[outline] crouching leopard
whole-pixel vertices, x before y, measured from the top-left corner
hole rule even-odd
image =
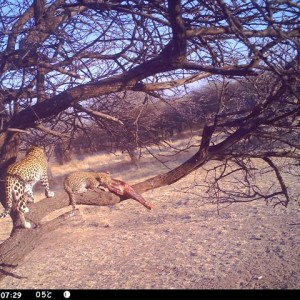
[[[111,177],[108,173],[90,172],[74,172],[66,177],[64,184],[64,188],[66,192],[67,192],[69,196],[70,204],[75,209],[76,202],[73,194],[79,193],[83,193],[89,190],[95,190],[102,187],[105,188],[111,183]]]
[[[49,187],[47,171],[47,160],[43,149],[39,147],[32,147],[27,152],[24,158],[10,165],[7,171],[5,181],[5,198],[6,210],[0,214],[0,218],[3,218],[9,215],[14,205],[19,214],[22,225],[25,228],[31,228],[32,226],[30,222],[26,221],[24,214],[30,211],[27,206],[27,202],[34,202],[33,191],[33,187],[39,180],[45,188],[45,194],[48,198],[54,196],[54,192],[50,191]]]

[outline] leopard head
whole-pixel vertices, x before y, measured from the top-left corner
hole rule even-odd
[[[35,147],[31,147],[26,153],[26,156],[43,157],[44,157],[44,150],[43,148],[34,146]]]
[[[101,185],[106,186],[110,185],[110,184],[112,180],[110,174],[106,173],[97,173],[96,179],[98,180]]]

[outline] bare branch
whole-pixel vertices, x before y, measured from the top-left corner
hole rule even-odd
[[[29,134],[29,131],[23,130],[16,128],[8,128],[7,131],[10,132],[22,133]]]
[[[55,131],[45,127],[41,124],[37,124],[36,123],[35,128],[40,130],[48,134],[59,137],[64,138],[70,138],[70,135],[63,133]]]
[[[205,73],[201,72],[201,73],[193,75],[180,79],[169,81],[157,83],[145,84],[138,84],[135,88],[135,90],[146,92],[156,91],[168,89],[192,83],[205,78],[212,76],[212,73]]]
[[[120,120],[117,118],[106,114],[101,112],[92,110],[84,107],[77,103],[78,104],[73,105],[73,107],[83,112],[85,112],[92,116],[108,120],[115,122],[121,125],[124,125],[124,123]]]
[[[274,171],[276,175],[276,177],[280,185],[282,190],[281,192],[284,194],[286,201],[281,201],[277,204],[283,204],[281,205],[287,206],[289,202],[290,199],[288,194],[286,185],[281,174],[279,170],[272,160],[268,157],[264,157],[263,160],[267,162]],[[273,196],[274,198],[274,195]]]

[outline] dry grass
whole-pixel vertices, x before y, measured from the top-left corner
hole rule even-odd
[[[200,137],[195,136],[191,139],[187,138],[181,140],[169,141],[168,144],[163,144],[160,146],[152,146],[142,151],[139,171],[132,163],[128,154],[118,151],[114,153],[105,153],[101,152],[90,155],[80,155],[74,156],[70,162],[65,164],[62,166],[55,163],[51,163],[51,170],[55,179],[57,180],[64,177],[69,174],[76,171],[108,171],[117,178],[122,179],[131,183],[144,180],[149,177],[156,175],[180,164],[197,150],[196,146],[199,141]],[[183,151],[177,154],[178,150]]]

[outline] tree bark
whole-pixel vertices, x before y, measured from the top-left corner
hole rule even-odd
[[[4,179],[5,179],[6,170],[10,164],[14,163],[16,160],[18,153],[20,140],[19,142],[19,135],[16,133],[10,132],[6,132],[1,134],[0,135],[0,201],[3,206],[5,206],[4,200],[5,198],[5,183]]]

